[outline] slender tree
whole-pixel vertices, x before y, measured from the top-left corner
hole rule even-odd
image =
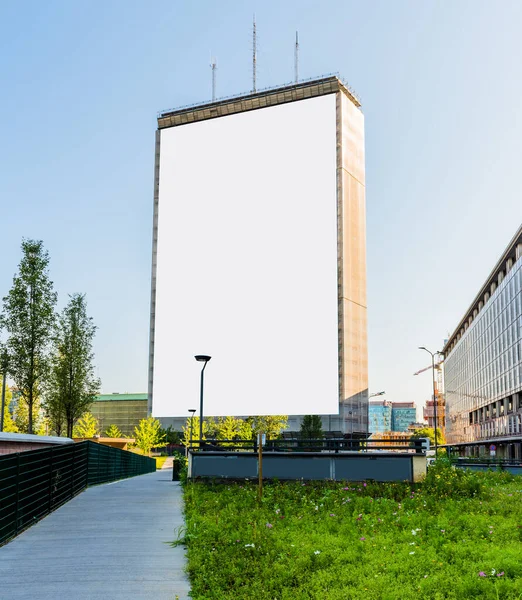
[[[6,384],[5,396],[3,420],[3,432],[18,432],[18,429],[12,417],[11,413],[9,409],[12,399],[12,394],[10,388]],[[0,376],[0,389],[4,379]]]
[[[166,446],[165,435],[161,433],[161,424],[159,420],[151,416],[146,419],[143,419],[139,422],[138,427],[135,427],[135,434],[136,446],[141,449],[144,454],[150,455],[152,447],[162,447]]]
[[[46,408],[54,429],[61,429],[60,422],[65,422],[67,436],[71,437],[75,421],[89,408],[100,388],[100,380],[95,376],[93,363],[94,355],[92,348],[96,327],[87,315],[85,295],[80,294],[73,294],[57,320],[54,338],[55,353],[52,359],[52,365],[50,381],[46,402]]]
[[[89,412],[85,412],[77,422],[74,428],[72,435],[78,438],[92,438],[99,434],[99,424],[97,419]]]
[[[113,438],[121,438],[124,436],[123,435],[121,431],[116,424],[111,424],[107,429],[105,432],[106,437]]]
[[[57,299],[48,271],[49,259],[48,252],[44,249],[42,241],[22,240],[22,259],[19,265],[19,272],[13,277],[13,286],[3,301],[2,323],[8,334],[7,347],[10,357],[9,372],[21,394],[20,401],[26,403],[28,411],[27,432],[33,434],[33,418],[35,401],[41,394],[43,384],[49,371],[49,346],[55,317],[54,310]]]
[[[323,436],[321,417],[318,415],[305,415],[301,424],[300,432],[303,439],[321,439]]]

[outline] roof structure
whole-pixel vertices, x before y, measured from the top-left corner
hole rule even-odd
[[[354,91],[336,75],[329,75],[318,78],[296,82],[281,86],[257,91],[208,102],[181,107],[160,112],[158,116],[158,129],[162,129],[233,114],[267,107],[324,95],[341,91],[351,100],[356,107],[360,109],[361,103]]]

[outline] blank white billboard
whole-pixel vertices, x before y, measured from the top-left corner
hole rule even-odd
[[[209,354],[212,358],[205,370],[204,415],[305,414],[338,413],[338,329],[335,93],[325,96],[227,116],[161,130],[158,227],[153,372],[153,414],[160,417],[187,416],[189,408],[199,408],[201,363],[194,361],[195,354]]]

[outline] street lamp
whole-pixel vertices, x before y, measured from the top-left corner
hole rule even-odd
[[[203,400],[204,378],[204,371],[208,362],[212,358],[207,355],[197,355],[194,357],[196,361],[204,363],[203,367],[201,371],[200,388],[200,413],[199,436],[199,445],[200,449],[202,448],[203,430]]]
[[[370,394],[369,397],[380,396],[385,394],[385,391],[380,391],[382,392],[374,393]]]
[[[435,380],[435,358],[434,358],[436,354],[443,354],[438,351],[434,353],[424,347],[420,347],[418,348],[427,352],[431,355],[432,359],[432,371],[433,389],[434,423],[434,429],[435,451],[435,456],[437,459],[438,455],[437,429],[438,426],[437,409],[436,387]]]
[[[189,448],[192,448],[193,432],[193,420],[194,414],[196,411],[196,409],[188,409],[188,412],[191,413],[190,420],[190,431]]]

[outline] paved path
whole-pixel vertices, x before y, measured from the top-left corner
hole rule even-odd
[[[171,481],[171,470],[164,470],[112,483],[89,488],[0,549],[0,600],[92,600],[102,598],[110,600],[166,600],[187,600],[189,588],[188,581],[183,571],[185,559],[183,546],[174,548],[168,544],[177,537],[176,529],[184,524],[181,511],[182,493],[179,483]]]

